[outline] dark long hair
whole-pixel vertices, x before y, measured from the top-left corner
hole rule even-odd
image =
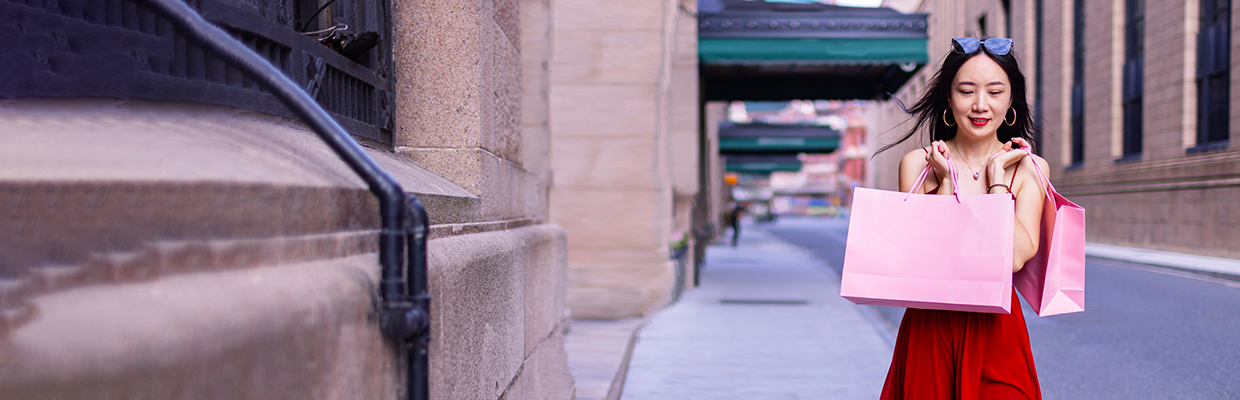
[[[904,137],[879,149],[874,156],[896,146],[912,137],[924,127],[928,127],[931,141],[946,140],[953,139],[957,132],[956,126],[947,126],[943,120],[944,111],[949,109],[952,82],[964,63],[975,56],[984,55],[995,61],[1006,73],[1011,84],[1012,108],[1017,114],[1015,123],[1011,126],[1001,121],[997,133],[999,142],[1006,142],[1017,136],[1032,144],[1036,135],[1034,122],[1028,102],[1026,78],[1020,69],[1014,50],[1005,55],[994,55],[980,47],[975,52],[965,55],[951,50],[944,59],[941,67],[931,79],[929,87],[911,109],[906,107],[896,99],[899,106],[913,118],[916,122]],[[1007,112],[1002,118],[1007,119]]]

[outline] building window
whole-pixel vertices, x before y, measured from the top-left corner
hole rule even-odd
[[[1123,72],[1122,100],[1123,108],[1123,156],[1120,161],[1138,158],[1142,151],[1142,108],[1143,86],[1143,34],[1144,0],[1126,0],[1126,7],[1125,60]]]
[[[1229,138],[1228,119],[1229,115],[1230,57],[1230,0],[1202,0],[1201,19],[1200,30],[1198,34],[1198,66],[1197,70],[1198,98],[1198,121],[1197,146],[1188,150],[1191,152],[1225,148]]]
[[[1012,31],[1011,22],[1012,18],[1011,13],[1011,0],[1001,0],[1000,3],[1002,14],[1004,18],[1004,35],[1010,38],[1010,37],[1014,36]],[[1040,30],[1040,23],[1038,26]]]
[[[1071,158],[1072,164],[1077,165],[1084,162],[1084,106],[1085,102],[1084,83],[1085,27],[1084,0],[1073,0],[1073,7],[1074,26],[1073,31],[1073,73],[1071,93]]]
[[[1035,67],[1035,84],[1034,121],[1036,129],[1039,133],[1043,132],[1043,103],[1044,41],[1044,32],[1043,28],[1044,10],[1044,0],[1035,0],[1035,52],[1036,56]],[[1040,134],[1035,136],[1035,148],[1040,156],[1041,154],[1042,143],[1042,135]],[[1011,9],[1005,0],[1005,9]]]

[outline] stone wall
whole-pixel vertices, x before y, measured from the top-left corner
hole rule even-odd
[[[569,307],[575,318],[615,318],[639,316],[668,302],[674,277],[674,263],[668,260],[668,247],[675,224],[676,168],[691,164],[680,156],[697,150],[685,136],[696,134],[683,119],[684,103],[697,100],[689,85],[679,81],[686,79],[684,54],[694,50],[677,47],[678,2],[672,1],[621,3],[568,0],[553,2],[554,56],[551,71],[551,115],[553,184],[551,194],[551,221],[564,227],[569,239]],[[681,193],[695,193],[695,185],[685,185]],[[679,56],[682,61],[678,70],[675,63]]]
[[[378,330],[377,202],[359,179],[298,121],[247,111],[198,104],[97,99],[19,99],[0,102],[0,216],[11,239],[0,243],[0,398],[47,399],[85,398],[389,399],[402,397],[406,378],[402,353]],[[441,2],[393,1],[396,114],[393,148],[366,149],[406,190],[419,196],[431,216],[429,284],[432,297],[431,398],[508,399],[570,399],[575,391],[564,351],[568,247],[565,231],[549,222],[551,2],[546,0],[482,0]]]

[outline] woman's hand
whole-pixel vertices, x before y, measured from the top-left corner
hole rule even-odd
[[[989,187],[995,184],[1006,184],[1005,175],[1005,171],[1007,167],[1020,161],[1030,154],[1026,151],[1029,143],[1022,138],[1014,138],[1004,144],[998,153],[994,154],[989,160],[986,167],[987,175],[987,186]]]
[[[948,145],[943,141],[935,141],[928,147],[925,158],[927,163],[933,167],[939,182],[940,194],[950,194],[954,193],[954,186],[951,178],[950,165],[950,150]],[[945,191],[946,188],[951,188]]]

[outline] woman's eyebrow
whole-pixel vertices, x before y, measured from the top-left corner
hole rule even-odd
[[[1004,86],[1007,84],[1001,81],[993,81],[986,85],[987,86]],[[977,84],[971,81],[962,81],[957,83],[957,86],[971,85],[975,85]]]

